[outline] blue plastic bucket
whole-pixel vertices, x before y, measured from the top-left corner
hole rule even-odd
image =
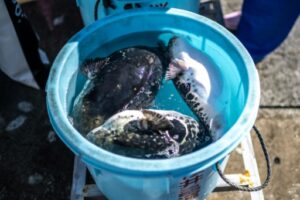
[[[161,199],[183,199],[192,196],[202,200],[216,187],[216,183],[219,177],[214,166],[217,161],[221,162],[223,168],[226,164],[226,157],[241,141],[250,131],[255,121],[259,106],[260,92],[259,78],[254,63],[246,50],[236,38],[224,28],[211,20],[190,12],[177,9],[171,9],[166,11],[152,10],[137,10],[114,15],[98,21],[80,31],[64,46],[56,58],[51,70],[47,85],[47,106],[51,122],[56,132],[68,147],[86,163],[97,185],[108,198],[113,200],[124,199],[136,200]],[[73,127],[68,118],[74,100],[83,87],[85,80],[78,70],[78,66],[83,62],[85,58],[108,55],[112,52],[122,48],[138,45],[145,45],[154,46],[159,39],[167,42],[174,34],[185,37],[189,37],[191,42],[210,57],[221,74],[223,85],[223,101],[226,108],[222,114],[226,118],[227,126],[219,139],[213,143],[197,151],[177,158],[156,160],[137,159],[118,155],[102,149],[89,142]],[[182,100],[177,100],[169,104],[168,109],[176,109],[181,107]],[[164,95],[159,95],[157,101],[165,101]],[[173,87],[168,87],[169,92],[176,93]]]
[[[77,4],[80,9],[81,14],[83,21],[85,25],[89,25],[95,21],[95,10],[97,13],[97,19],[99,19],[109,15],[133,9],[145,8],[149,7],[160,8],[177,8],[186,10],[197,13],[199,12],[200,0],[109,0],[111,6],[104,6],[106,0],[76,0]],[[97,1],[99,2],[97,5]]]

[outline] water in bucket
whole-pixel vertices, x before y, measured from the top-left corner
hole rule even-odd
[[[199,130],[195,134],[193,128],[185,128],[193,125],[193,119],[189,119],[188,115],[204,123],[203,120],[196,117],[175,88],[171,80],[168,81],[164,80],[157,96],[157,91],[153,90],[153,83],[148,80],[145,83],[149,90],[142,87],[142,96],[148,95],[150,100],[152,96],[156,96],[154,103],[150,102],[147,104],[139,98],[136,105],[126,109],[142,109],[151,108],[156,110],[151,110],[157,113],[162,112],[157,110],[166,110],[162,113],[170,120],[175,120],[176,126],[167,132],[163,132],[169,137],[162,137],[156,135],[156,131],[149,133],[150,129],[146,129],[141,133],[135,132],[136,137],[132,137],[133,133],[129,131],[123,132],[114,131],[110,130],[110,134],[105,131],[118,125],[111,125],[111,123],[117,124],[122,122],[119,120],[107,119],[115,113],[119,118],[122,114],[124,118],[126,112],[120,113],[116,114],[119,109],[115,109],[113,113],[110,111],[114,108],[108,108],[110,105],[114,107],[119,104],[116,101],[121,101],[121,105],[134,101],[134,96],[122,103],[123,98],[134,91],[130,89],[134,87],[129,84],[136,82],[136,80],[133,81],[129,71],[141,71],[138,67],[133,65],[132,68],[126,69],[126,63],[134,59],[134,52],[132,57],[127,61],[123,59],[126,51],[117,52],[109,57],[109,61],[114,64],[109,65],[104,68],[108,73],[103,72],[105,76],[111,77],[106,79],[109,83],[105,82],[101,84],[98,83],[102,77],[95,78],[86,82],[85,86],[76,99],[74,117],[75,127],[84,135],[91,131],[98,131],[98,134],[92,134],[94,140],[96,136],[102,136],[97,139],[97,145],[112,152],[127,156],[142,158],[166,158],[183,155],[199,149],[207,145],[212,142],[211,130],[200,128],[203,124],[197,124]],[[128,139],[134,140],[135,148],[116,139],[117,134],[121,134]],[[172,135],[171,141],[168,140],[164,147],[160,149],[156,146],[159,142],[160,137],[164,141]],[[157,47],[153,47],[158,43],[154,43],[146,49],[152,49],[158,54],[166,54]],[[215,68],[214,72],[219,68],[211,61],[204,63],[205,67],[210,68]],[[141,47],[137,49],[129,49],[137,53],[148,52],[145,50],[140,50]],[[95,70],[94,62],[88,62],[90,69]],[[147,140],[151,145],[146,147],[141,143]],[[123,62],[115,62],[111,59],[118,57]],[[205,80],[205,75],[199,72],[198,76]],[[116,90],[114,86],[119,86],[125,88],[122,90]],[[125,81],[126,87],[120,82],[115,82],[121,79]],[[139,38],[138,34],[128,36],[132,38]],[[104,49],[98,49],[94,55],[104,51]],[[127,41],[124,37],[119,40],[113,41],[119,43],[123,40]],[[129,125],[136,118],[132,118],[131,122],[126,122],[125,126]],[[139,57],[136,64],[138,64],[144,60]],[[166,37],[172,37],[172,34],[160,35]],[[138,112],[127,112],[131,116]],[[110,138],[115,138],[113,142],[107,142]],[[203,91],[203,85],[196,88]],[[112,96],[118,96],[124,94],[114,100]],[[100,122],[97,124],[92,124],[94,120]],[[100,100],[98,99],[107,96],[107,99]],[[97,87],[91,91],[90,86]],[[215,80],[217,76],[213,77],[207,77]],[[120,73],[120,77],[116,76],[116,73]],[[207,80],[210,87],[211,80]],[[162,61],[162,66],[167,64]],[[142,137],[147,131],[147,136]],[[136,144],[138,139],[141,144]],[[112,46],[115,44],[108,44],[107,46]],[[105,93],[111,93],[108,97]],[[167,69],[166,65],[161,68]],[[137,80],[140,76],[133,78]],[[204,88],[205,91],[211,88]],[[150,51],[149,55],[154,55]],[[117,66],[118,70],[113,70]],[[216,89],[212,87],[212,92]],[[99,96],[95,101],[95,96]],[[195,145],[191,150],[191,145]],[[116,56],[120,54],[121,58]],[[155,78],[161,80],[161,77]],[[184,119],[189,121],[185,123]],[[149,56],[143,54],[144,57]],[[166,59],[161,55],[162,59]],[[87,91],[87,87],[91,92]],[[191,77],[192,81],[195,78]],[[129,86],[129,91],[126,90]],[[114,81],[110,82],[112,78]]]
[[[203,200],[216,186],[219,176],[214,166],[218,161],[224,169],[226,162],[226,157],[245,137],[253,126],[259,106],[260,89],[258,75],[254,64],[250,56],[238,40],[221,26],[207,19],[195,14],[181,10],[173,9],[164,12],[152,9],[147,11],[143,10],[118,14],[103,19],[87,27],[73,37],[64,47],[58,55],[52,67],[47,86],[47,107],[53,128],[66,145],[87,165],[97,185],[107,198],[114,200],[122,199],[137,200],[141,199],[150,200],[156,200],[193,198]],[[116,50],[133,46],[150,46],[161,40],[168,42],[173,34],[191,38],[192,44],[211,58],[221,76],[224,88],[222,95],[227,109],[222,113],[226,120],[226,128],[218,140],[207,146],[197,151],[171,159],[136,159],[111,153],[98,147],[87,140],[73,127],[68,118],[71,112],[74,100],[82,89],[86,80],[79,72],[78,66],[87,58],[98,56],[107,56]],[[169,87],[170,94],[176,94]],[[176,110],[177,102],[172,109]],[[156,98],[161,97],[159,92]]]

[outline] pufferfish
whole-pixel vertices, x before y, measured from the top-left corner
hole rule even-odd
[[[207,139],[204,133],[204,130],[201,130],[197,121],[190,117],[175,111],[143,109],[145,110],[126,110],[118,113],[111,117],[102,125],[96,128],[87,134],[87,139],[98,146],[109,151],[127,156],[141,158],[167,158],[174,157],[189,153],[199,148],[199,144],[203,144]]]
[[[171,38],[169,42],[167,51],[170,59],[170,63],[166,75],[167,80],[173,79],[174,85],[191,109],[196,115],[211,134],[214,140],[219,137],[222,130],[223,130],[225,121],[221,114],[222,109],[225,109],[220,102],[220,95],[222,91],[222,80],[220,75],[213,63],[204,53],[194,47],[184,38],[174,36],[176,37]]]
[[[160,87],[163,76],[163,61],[159,56],[160,54],[149,48],[137,47],[132,47],[119,50],[107,57],[86,60],[81,66],[81,70],[88,79],[83,89],[76,99],[75,98],[72,114],[73,123],[76,129],[81,133],[85,135],[91,130],[101,125],[110,117],[120,111],[126,109],[139,109],[151,106],[156,94]]]

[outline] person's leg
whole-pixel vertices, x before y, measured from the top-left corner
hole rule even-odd
[[[264,58],[267,54],[271,52],[277,47],[284,41],[300,13],[300,0],[244,0],[242,11],[242,15],[237,30],[236,35],[244,45],[250,53],[255,62],[257,62]]]

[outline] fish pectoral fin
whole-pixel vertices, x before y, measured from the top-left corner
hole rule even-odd
[[[146,125],[148,130],[151,130],[155,132],[170,130],[174,128],[174,127],[173,123],[164,116],[161,114],[154,111],[148,110],[142,110],[142,112],[144,115],[146,119],[145,125]]]
[[[132,121],[125,125],[124,128],[124,132],[131,132],[135,133],[139,135],[151,135],[155,134],[162,135],[164,131],[171,129],[174,126],[165,123],[164,121],[162,125],[160,125],[154,124],[153,121],[143,120],[139,120],[135,121]],[[171,128],[169,127],[172,126]]]
[[[134,147],[142,149],[145,149],[148,143],[147,142],[143,136],[138,134],[135,132],[125,132],[122,134],[120,134],[115,137],[113,142],[116,144],[129,147]]]
[[[165,77],[166,80],[170,80],[176,78],[179,74],[183,72],[183,71],[188,69],[188,65],[187,67],[186,64],[183,60],[179,59],[175,58],[177,59],[172,59],[170,63],[169,64],[168,68],[166,72]]]
[[[147,135],[140,135],[133,132],[129,132],[125,133],[124,131],[124,134],[121,134],[115,137],[114,143],[119,145],[141,149],[147,149],[147,151],[152,151],[156,152],[159,150],[165,149],[167,147],[171,145],[170,142],[165,140],[164,136],[156,135],[155,134],[151,136]]]
[[[134,120],[129,122],[125,125],[124,126],[124,132],[130,132],[139,133],[137,134],[142,133],[146,130],[148,130],[148,128],[144,126],[146,126],[146,124],[144,124],[144,120]]]

